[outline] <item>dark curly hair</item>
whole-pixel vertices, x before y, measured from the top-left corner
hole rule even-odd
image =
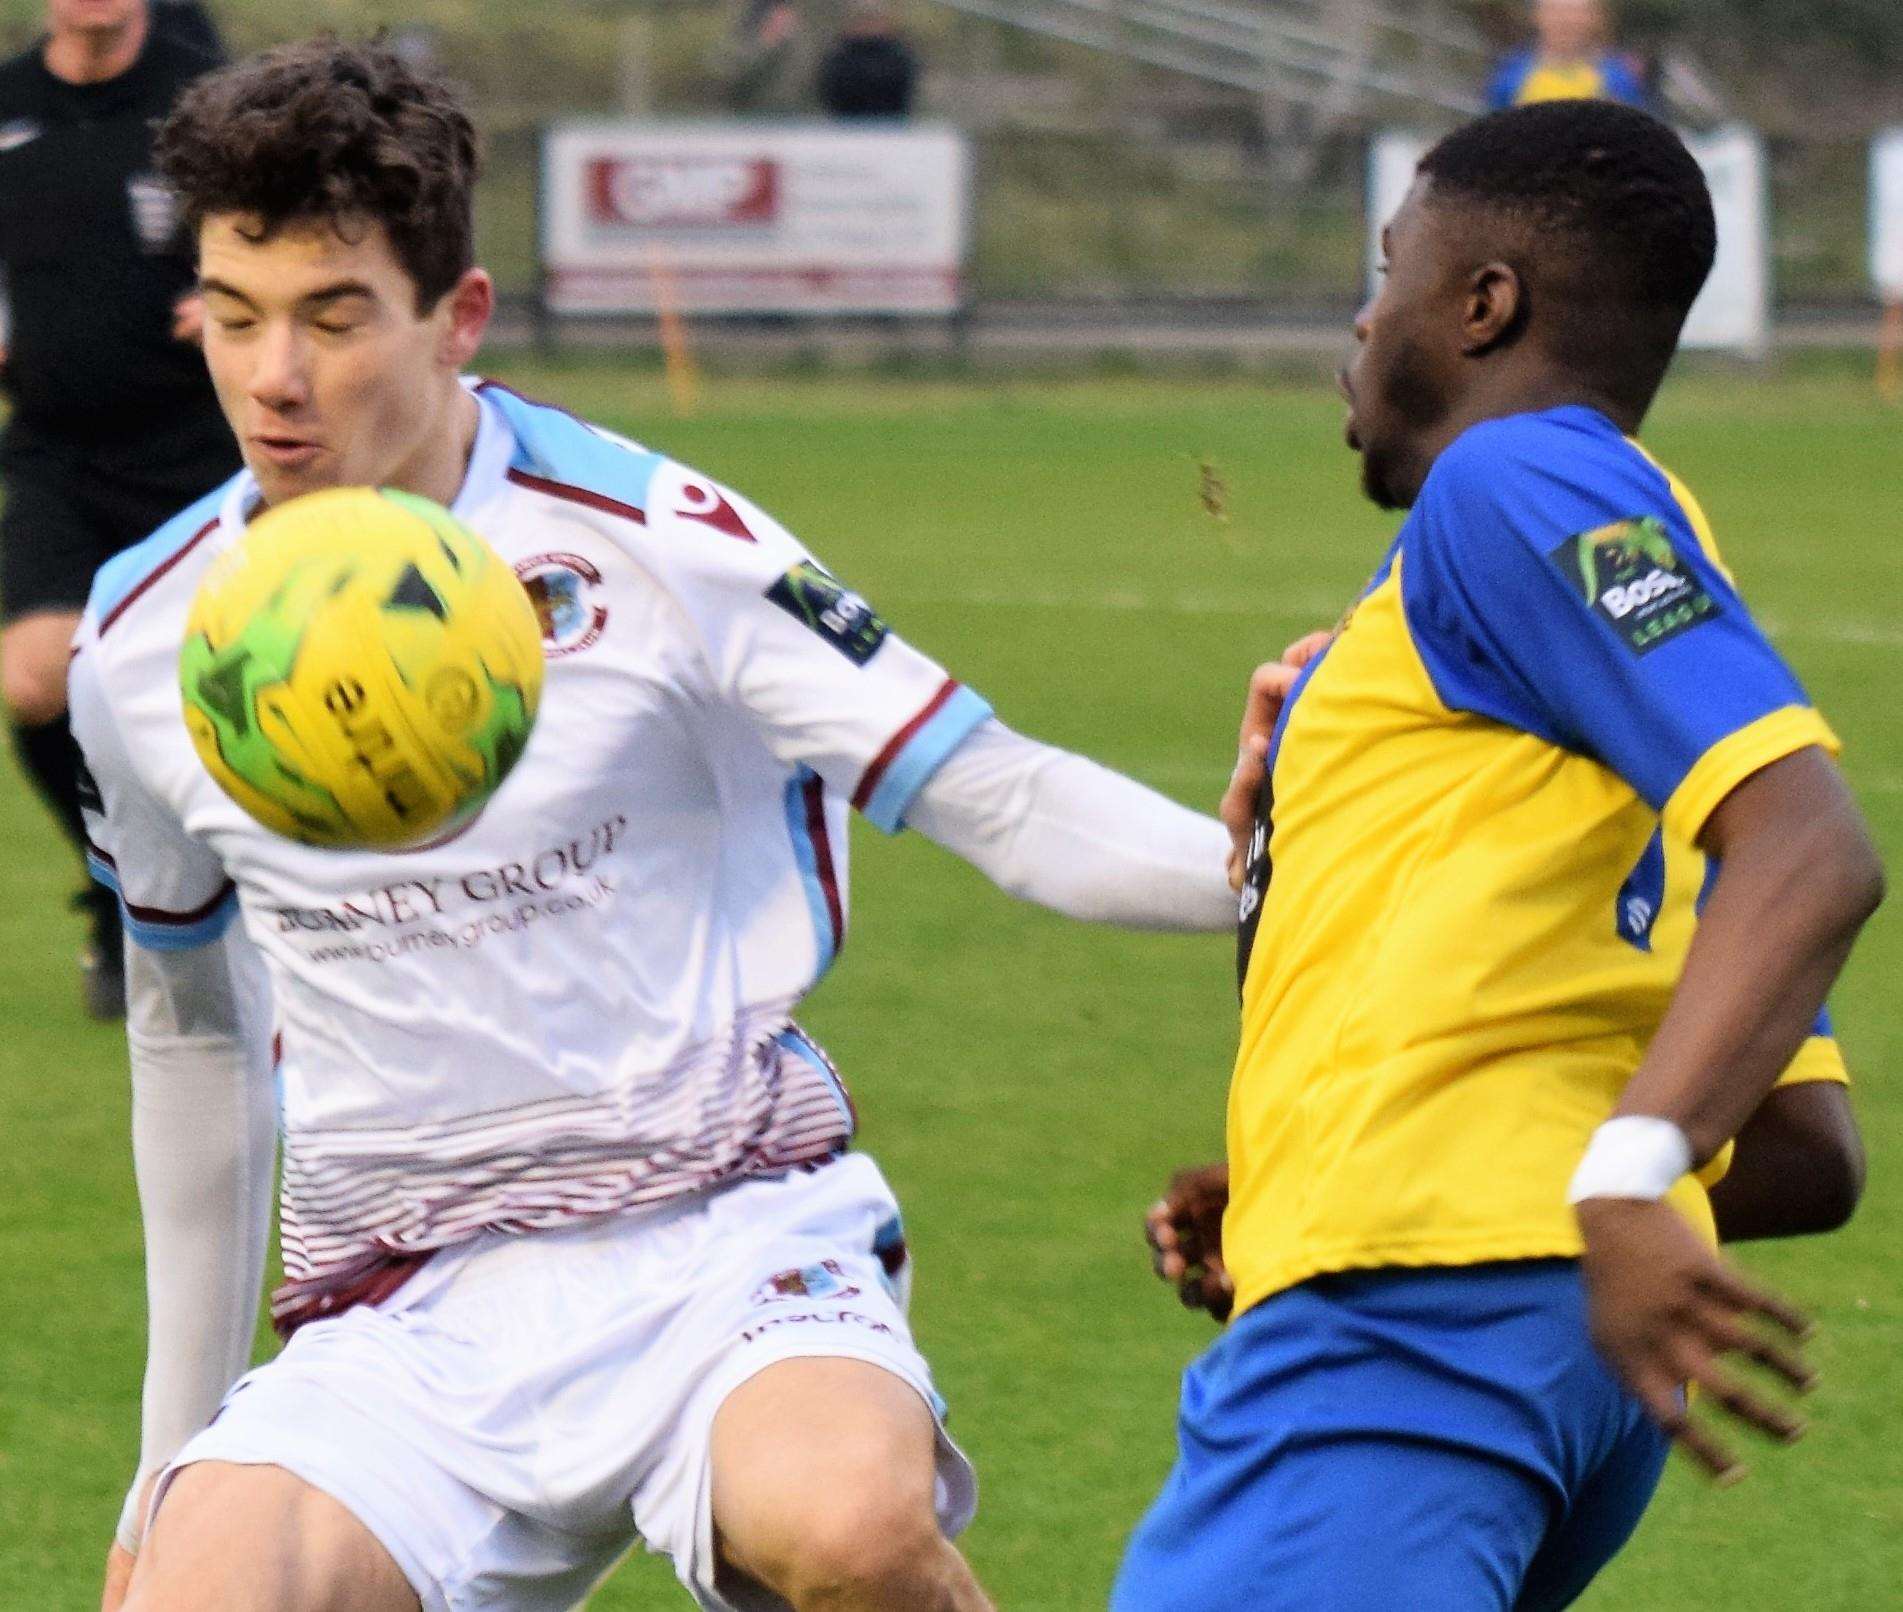
[[[1668,364],[1686,315],[1710,273],[1716,250],[1715,214],[1702,170],[1673,129],[1644,112],[1610,102],[1574,100],[1530,104],[1481,117],[1443,138],[1419,164],[1433,203],[1472,208],[1499,222],[1567,358],[1593,370],[1635,402],[1647,401]]]
[[[184,217],[194,234],[209,216],[237,214],[259,221],[258,239],[268,239],[287,225],[319,221],[346,232],[360,219],[380,223],[416,287],[418,311],[430,310],[474,262],[473,188],[480,164],[476,130],[458,92],[440,78],[412,67],[380,42],[353,44],[326,37],[273,49],[201,78],[188,89],[157,131],[156,166],[178,195]]]

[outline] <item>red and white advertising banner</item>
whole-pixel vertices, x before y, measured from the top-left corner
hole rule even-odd
[[[953,128],[914,125],[873,129],[802,123],[662,123],[646,121],[565,121],[546,128],[542,149],[541,249],[548,308],[557,313],[832,313],[953,314],[964,299],[970,162],[965,138]]]

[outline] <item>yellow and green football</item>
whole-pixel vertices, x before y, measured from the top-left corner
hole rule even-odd
[[[480,538],[428,499],[391,489],[345,488],[310,494],[263,513],[205,575],[190,610],[179,666],[186,726],[203,764],[225,792],[263,826],[294,840],[322,847],[395,849],[422,844],[469,820],[501,785],[526,746],[537,712],[543,673],[541,632],[533,605],[511,568]]]

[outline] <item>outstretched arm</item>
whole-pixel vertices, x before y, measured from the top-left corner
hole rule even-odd
[[[934,773],[905,811],[907,824],[969,862],[1009,893],[1078,919],[1142,929],[1215,932],[1234,927],[1236,906],[1225,869],[1229,840],[1222,825],[1083,757],[1030,740],[990,718],[970,734]]]
[[[174,809],[146,784],[122,730],[115,686],[127,669],[109,666],[90,610],[82,623],[69,673],[69,710],[84,759],[80,792],[93,874],[119,895],[127,934],[127,1038],[131,1066],[134,1157],[146,1245],[148,1340],[140,1463],[108,1562],[107,1609],[123,1598],[131,1557],[141,1538],[149,1481],[214,1414],[227,1388],[247,1364],[262,1277],[274,1159],[275,1101],[265,1044],[268,993],[256,952],[232,929],[236,892],[215,851],[186,832]]]
[[[1281,660],[1257,667],[1246,693],[1235,767],[1215,822],[1085,759],[1029,740],[990,720],[970,735],[939,769],[907,811],[908,824],[971,862],[1009,892],[1080,918],[1139,928],[1218,931],[1234,928],[1239,890],[1272,731],[1298,674],[1326,647],[1332,635],[1315,631],[1288,647]],[[1211,857],[1222,876],[1220,894],[1210,879]]]
[[[157,952],[132,943],[128,958],[128,1039],[132,1068],[134,1157],[144,1229],[149,1317],[140,1465],[118,1529],[117,1549],[135,1551],[144,1528],[143,1503],[149,1482],[212,1417],[229,1387],[249,1364],[263,1272],[275,1155],[275,1103],[263,1040],[264,990],[257,958],[240,934],[208,946]]]

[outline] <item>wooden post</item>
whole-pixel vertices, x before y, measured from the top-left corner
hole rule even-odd
[[[1879,394],[1885,402],[1893,404],[1903,402],[1903,299],[1890,299],[1885,305],[1878,345],[1876,377]]]
[[[550,134],[549,124],[545,121],[538,124],[534,132],[534,152],[531,179],[531,207],[533,218],[533,300],[531,310],[531,327],[533,347],[537,357],[545,360],[552,356],[555,348],[555,317],[550,302],[551,273],[547,260],[548,231],[547,152]]]
[[[652,113],[654,105],[652,64],[658,35],[655,19],[648,15],[632,14],[622,18],[616,36],[617,99],[620,113],[630,116],[644,116]]]
[[[681,313],[677,284],[667,257],[661,249],[655,247],[650,256],[650,272],[654,287],[659,336],[667,385],[676,416],[683,418],[692,417],[696,411],[699,394],[699,377],[685,321]]]

